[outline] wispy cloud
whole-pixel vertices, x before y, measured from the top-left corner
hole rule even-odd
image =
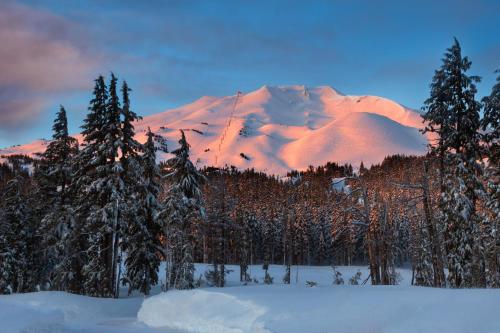
[[[9,2],[2,2],[0,8],[0,132],[16,131],[26,128],[40,116],[50,99],[59,93],[75,91],[88,85],[89,75],[96,63],[84,52],[83,47],[76,42],[83,37],[71,23],[62,18],[48,12]]]
[[[382,95],[417,108],[426,97],[428,84],[443,52],[456,35],[479,70],[477,74],[491,77],[492,67],[497,68],[498,42],[495,33],[500,26],[494,15],[500,8],[496,0],[479,0],[474,3],[464,0],[385,1],[384,6],[369,0],[343,1],[318,0],[311,3],[298,0],[212,1],[193,0],[173,1],[96,0],[72,1],[71,5],[57,0],[0,0],[0,142],[15,142],[10,136],[2,135],[2,130],[28,128],[30,122],[48,108],[55,109],[62,102],[73,115],[69,125],[76,131],[85,111],[93,79],[99,73],[106,75],[112,70],[134,88],[132,99],[135,110],[144,115],[191,101],[202,95],[228,95],[236,90],[247,91],[264,84],[283,84],[330,85],[346,93]],[[47,129],[36,134],[48,136],[51,127],[48,121],[36,127]],[[485,80],[483,86],[489,88],[492,81]],[[30,131],[26,141],[35,134]]]

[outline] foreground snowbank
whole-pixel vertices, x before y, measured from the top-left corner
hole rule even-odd
[[[498,309],[500,308],[500,290],[457,290],[394,286],[324,286],[309,288],[304,286],[260,285],[258,286],[232,287],[221,289],[170,292],[149,298],[143,304],[138,315],[139,320],[150,326],[176,329],[187,332],[214,333],[244,333],[267,332],[300,333],[307,332],[364,333],[368,332],[381,333],[471,333],[475,332],[488,333],[500,333],[500,321]]]
[[[137,332],[143,329],[147,332],[152,331],[144,325],[136,325],[136,314],[142,302],[142,298],[116,299],[106,299],[89,297],[60,292],[38,292],[33,293],[6,295],[0,295],[0,333],[62,333],[127,332]]]
[[[284,266],[272,265],[269,270],[275,281],[272,286],[262,284],[264,273],[261,266],[256,265],[249,268],[252,276],[261,283],[245,286],[240,285],[238,266],[227,266],[233,271],[227,278],[228,288],[207,288],[188,291],[172,291],[162,294],[158,285],[152,292],[157,295],[145,299],[138,295],[117,299],[100,299],[59,292],[45,292],[10,295],[0,295],[0,333],[153,333],[219,332],[224,333],[268,332],[277,333],[489,333],[500,333],[500,290],[459,290],[410,287],[411,270],[398,270],[403,280],[400,286],[378,286],[362,285],[354,286],[346,285],[332,286],[332,271],[330,267],[294,267],[292,273],[292,285],[284,285],[280,282],[284,272]],[[361,282],[369,275],[366,267],[338,267],[346,281],[358,271],[362,272]],[[196,265],[197,276],[205,271],[207,265]],[[317,281],[317,287],[311,288],[306,286],[306,281]]]
[[[210,333],[241,333],[248,332],[263,333],[268,331],[263,328],[263,323],[258,320],[266,311],[265,307],[256,305],[253,301],[241,300],[234,296],[225,293],[202,290],[193,290],[189,291],[173,291],[155,296],[145,300],[138,314],[138,319],[152,327],[166,327],[184,330],[189,332]]]

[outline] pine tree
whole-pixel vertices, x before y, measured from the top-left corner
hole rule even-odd
[[[500,173],[500,75],[499,75],[493,88],[491,94],[483,99],[484,109],[484,115],[481,124],[484,133],[483,138],[485,145],[485,156],[487,160],[484,175],[484,182],[486,185],[483,200],[484,209],[482,214],[483,222],[482,240],[484,249],[485,263],[485,278],[487,287],[496,288],[500,288],[500,234],[499,230],[500,212],[500,184],[499,186]]]
[[[127,274],[124,280],[129,283],[129,294],[133,289],[138,289],[145,294],[149,293],[151,281],[157,279],[157,274],[140,265],[149,265],[145,262],[144,251],[150,251],[150,241],[154,243],[154,239],[150,239],[148,234],[154,226],[155,222],[151,223],[151,216],[146,217],[142,215],[146,209],[145,197],[150,189],[146,183],[152,180],[143,178],[144,172],[144,162],[139,155],[139,151],[145,148],[135,140],[135,131],[133,123],[141,119],[136,113],[131,110],[129,94],[131,90],[124,80],[121,91],[123,105],[120,111],[122,119],[121,131],[122,139],[120,163],[123,169],[122,173],[124,206],[121,212],[122,223],[120,227],[123,231],[120,235],[119,243],[118,264],[119,269],[116,276],[115,294],[118,294],[118,284],[121,274],[121,260],[123,251],[128,252],[126,263]],[[155,157],[154,144],[151,152],[146,152],[145,158]],[[140,240],[142,236],[144,242],[149,244],[146,248],[141,248]],[[145,260],[152,260],[152,265],[156,266],[155,258],[151,257]],[[156,163],[155,159],[151,163]],[[133,253],[132,258],[129,253]]]
[[[53,125],[53,138],[42,155],[35,176],[38,186],[37,196],[44,206],[46,211],[38,231],[41,235],[41,244],[44,251],[43,261],[40,265],[44,268],[43,281],[50,284],[52,289],[65,290],[70,283],[68,279],[76,274],[68,274],[66,265],[71,256],[72,249],[74,245],[67,241],[71,227],[72,213],[70,205],[72,200],[69,189],[71,178],[71,162],[78,151],[78,142],[68,134],[67,120],[65,108],[61,106]]]
[[[172,152],[174,156],[166,162],[168,173],[166,177],[169,182],[169,186],[161,216],[164,232],[167,238],[167,247],[165,250],[165,256],[168,262],[167,266],[166,287],[178,289],[190,289],[194,287],[194,267],[192,229],[194,219],[203,214],[201,190],[201,184],[205,181],[205,177],[198,171],[189,159],[189,145],[186,140],[184,132],[181,129],[181,138],[179,141],[180,147]]]
[[[417,230],[419,231],[418,246],[415,260],[414,264],[415,278],[415,284],[418,286],[434,286],[434,281],[433,279],[434,275],[433,268],[431,260],[430,247],[430,241],[428,233],[428,227],[424,222],[419,224]]]
[[[86,241],[88,249],[86,252],[88,259],[83,269],[85,292],[90,295],[104,297],[117,296],[117,288],[119,259],[118,255],[119,243],[123,227],[123,217],[121,212],[124,208],[124,195],[123,168],[119,157],[123,144],[120,114],[121,110],[116,90],[117,78],[112,74],[108,92],[102,76],[97,79],[94,94],[83,128],[85,145],[79,157],[80,162],[79,181],[82,186],[79,192],[86,195],[79,198],[80,205],[78,209],[83,215],[84,224],[83,229],[87,237]]]
[[[231,200],[228,193],[228,187],[226,183],[226,174],[227,170],[218,170],[219,174],[213,181],[211,188],[214,202],[207,214],[206,223],[207,238],[211,240],[212,246],[212,269],[206,272],[207,281],[217,287],[224,287],[228,271],[224,265],[228,262],[229,252],[229,238],[234,224],[230,216],[231,206]]]
[[[455,39],[454,43],[445,54],[442,67],[435,74],[431,88],[431,96],[426,102],[426,112],[423,117],[427,122],[425,131],[438,133],[439,139],[432,151],[436,151],[440,161],[441,176],[440,219],[445,226],[445,238],[449,273],[448,280],[452,287],[469,287],[480,284],[480,266],[479,243],[477,239],[479,223],[476,208],[477,192],[481,190],[481,184],[477,175],[481,173],[480,165],[476,162],[479,158],[479,113],[480,105],[475,99],[476,88],[475,83],[481,79],[474,76],[469,76],[465,73],[470,69],[471,63],[467,57],[462,57],[459,42]]]
[[[246,283],[252,281],[248,272],[250,252],[249,246],[250,240],[250,229],[248,225],[248,214],[245,212],[238,211],[236,215],[236,221],[238,226],[237,231],[238,236],[236,241],[236,245],[238,250],[238,261],[240,268],[240,282]]]
[[[144,146],[144,153],[141,158],[143,175],[140,181],[138,194],[136,198],[138,205],[134,220],[129,225],[125,233],[124,250],[128,253],[125,262],[126,270],[125,279],[129,285],[129,293],[133,290],[138,290],[148,296],[152,286],[158,282],[158,271],[160,263],[161,243],[159,237],[161,232],[158,218],[158,214],[160,210],[160,205],[158,201],[158,196],[160,192],[160,175],[159,168],[156,162],[156,149],[153,141],[154,135],[148,127],[147,137],[147,141]]]
[[[35,236],[33,225],[30,222],[30,213],[28,208],[25,203],[26,197],[23,193],[23,188],[25,180],[22,176],[17,175],[8,182],[4,192],[1,197],[0,222],[0,293],[16,293],[34,291],[36,287],[35,282],[36,277],[33,274],[33,266],[35,263],[33,259]]]
[[[100,210],[102,203],[106,199],[104,195],[98,195],[95,183],[105,166],[107,158],[101,153],[100,148],[105,140],[104,126],[106,113],[106,105],[108,98],[108,90],[103,76],[99,76],[95,81],[92,99],[88,108],[88,112],[82,126],[83,143],[82,148],[72,161],[72,180],[68,191],[74,195],[71,207],[73,214],[72,227],[66,241],[73,244],[74,250],[69,255],[70,260],[63,262],[60,268],[62,279],[73,281],[66,287],[70,291],[95,296],[105,296],[102,290],[102,281],[104,277],[104,259],[97,263],[97,259],[103,259],[100,250],[102,246],[102,235],[99,230],[102,223],[95,212]]]
[[[95,80],[94,97],[90,102],[89,111],[82,127],[84,146],[75,160],[76,173],[74,179],[74,192],[79,193],[75,209],[78,215],[78,225],[85,236],[84,245],[87,250],[82,269],[82,290],[85,294],[93,296],[108,296],[110,291],[105,294],[102,286],[105,275],[105,259],[99,250],[105,246],[101,227],[104,223],[95,212],[100,211],[102,203],[108,199],[103,195],[99,195],[95,183],[105,167],[106,157],[100,151],[100,147],[104,144],[105,138],[104,125],[106,113],[106,105],[108,97],[107,87],[101,75]]]
[[[498,74],[495,85],[493,86],[491,94],[483,99],[484,109],[484,115],[481,121],[481,126],[484,132],[483,139],[487,145],[488,156],[497,159],[491,162],[497,162],[500,154],[499,150],[500,130],[500,70],[496,70]]]
[[[128,86],[127,82],[124,81],[121,89],[122,95],[122,101],[123,105],[121,111],[123,118],[122,132],[123,138],[122,155],[122,159],[126,159],[128,156],[135,155],[140,150],[141,146],[135,139],[135,131],[133,123],[141,119],[143,119],[130,109],[130,102],[129,93],[131,90]]]
[[[364,165],[363,161],[361,161],[359,169],[359,174],[360,176],[364,175],[367,171],[366,167]]]

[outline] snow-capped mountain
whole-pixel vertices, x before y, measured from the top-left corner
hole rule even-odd
[[[137,139],[143,143],[147,128],[166,138],[169,149],[176,148],[180,129],[184,129],[192,149],[191,156],[198,166],[216,166],[233,165],[239,168],[253,168],[273,174],[283,174],[292,169],[304,169],[311,165],[322,165],[329,161],[357,165],[362,161],[367,165],[380,162],[385,156],[398,153],[407,154],[425,154],[428,139],[417,131],[423,126],[419,113],[387,99],[373,96],[346,96],[329,87],[307,88],[303,86],[282,86],[276,87],[264,86],[255,91],[224,97],[203,97],[190,104],[146,117],[136,125]],[[0,150],[0,154],[43,152],[46,141],[39,140],[30,144]]]

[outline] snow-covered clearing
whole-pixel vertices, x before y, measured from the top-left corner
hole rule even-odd
[[[188,291],[171,291],[161,294],[158,287],[153,291],[156,295],[145,299],[140,296],[125,297],[117,300],[86,297],[59,292],[45,292],[0,296],[0,333],[23,332],[215,332],[219,333],[260,332],[360,333],[373,332],[377,333],[416,332],[463,333],[467,332],[500,333],[500,290],[457,290],[410,287],[411,271],[400,270],[402,281],[399,286],[341,285],[332,285],[332,271],[330,267],[299,267],[297,284],[297,269],[292,267],[292,285],[282,285],[281,280],[284,273],[284,266],[272,265],[270,271],[276,284],[262,285],[263,271],[260,266],[251,266],[251,276],[259,278],[260,283],[242,286],[239,281],[238,266],[229,266],[233,271],[228,278],[228,288],[204,288]],[[367,278],[367,267],[339,267],[346,282],[360,269],[363,273],[361,281]],[[197,265],[197,276],[205,270],[206,265]],[[306,287],[306,281],[315,281],[318,285],[314,287]]]

